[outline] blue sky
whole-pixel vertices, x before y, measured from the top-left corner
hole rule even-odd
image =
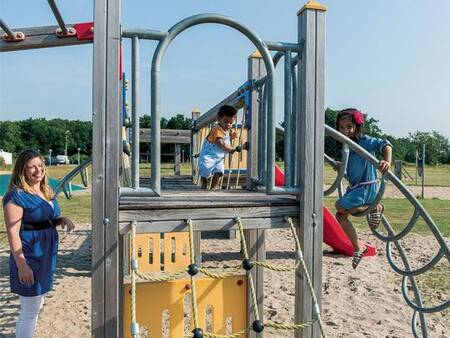
[[[358,107],[379,121],[384,131],[397,136],[406,136],[408,132],[436,130],[450,137],[450,24],[447,17],[450,10],[450,1],[388,0],[328,0],[327,20],[326,79],[326,106],[335,109]],[[87,120],[91,119],[91,101],[92,45],[0,53],[0,120],[14,120],[32,117],[58,117]],[[162,65],[162,110],[165,117],[181,112],[189,116],[193,106],[206,111],[244,82],[247,72],[247,57],[254,49],[248,41],[230,28],[216,25],[201,25],[186,31],[175,40],[168,50]],[[305,3],[301,1],[230,0],[162,1],[122,0],[122,21],[124,27],[166,30],[185,17],[200,13],[213,12],[229,15],[249,27],[265,40],[295,42],[297,38],[297,10]],[[1,0],[0,5],[1,18],[11,27],[40,26],[57,24],[46,1],[23,1]],[[92,21],[92,0],[60,1],[58,6],[67,23]],[[142,113],[149,113],[150,71],[151,57],[157,42],[148,41],[141,44]],[[282,95],[282,67],[277,67],[278,85],[277,110],[281,119],[283,108]],[[124,69],[129,75],[131,54],[129,41],[124,42]]]

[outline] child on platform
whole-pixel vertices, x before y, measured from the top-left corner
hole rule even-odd
[[[354,248],[354,253],[352,261],[353,268],[356,268],[364,255],[368,250],[366,246],[358,241],[358,236],[353,225],[348,219],[349,215],[357,214],[366,210],[373,202],[377,195],[380,185],[377,176],[376,168],[364,158],[353,151],[350,151],[347,169],[347,174],[349,182],[349,186],[345,194],[335,204],[337,210],[336,217],[350,240]],[[359,110],[352,108],[342,110],[338,113],[336,121],[336,127],[338,131],[353,141],[373,155],[383,153],[383,159],[379,163],[378,169],[383,173],[389,171],[392,154],[392,146],[389,141],[371,137],[363,134],[364,120],[364,116]],[[382,204],[378,204],[369,214],[369,227],[373,229],[377,228],[380,224],[384,207]]]
[[[204,142],[202,149],[199,155],[199,171],[201,178],[201,189],[207,189],[207,180],[212,175],[211,189],[214,190],[220,189],[221,179],[224,174],[224,162],[227,154],[241,151],[240,145],[235,148],[231,146],[231,140],[236,137],[236,133],[231,131],[232,125],[237,117],[237,109],[228,105],[224,105],[220,107],[217,116],[217,123],[210,131]]]

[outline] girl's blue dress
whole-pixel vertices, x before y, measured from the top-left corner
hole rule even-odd
[[[55,227],[51,227],[43,230],[23,230],[23,223],[31,223],[40,222],[48,220],[56,220],[60,215],[60,209],[56,199],[52,200],[53,206],[47,201],[37,195],[28,193],[20,189],[12,189],[3,199],[4,206],[11,201],[18,206],[23,207],[23,215],[20,233],[19,233],[25,258],[33,272],[35,285],[27,285],[19,283],[18,273],[18,269],[12,253],[9,260],[11,293],[16,293],[22,296],[35,296],[44,294],[51,290],[53,286],[53,276],[56,269],[56,259],[58,248],[58,233]]]
[[[347,169],[347,174],[350,184],[344,196],[338,200],[338,204],[343,208],[349,210],[360,206],[372,204],[379,190],[379,182],[377,176],[377,168],[362,157],[351,150],[350,150]],[[358,144],[374,156],[381,153],[386,145],[392,146],[390,142],[386,140],[375,138],[369,136],[363,135],[359,141]]]

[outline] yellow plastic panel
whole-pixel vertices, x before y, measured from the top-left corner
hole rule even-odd
[[[161,246],[160,233],[144,234],[136,234],[136,249],[139,268],[140,272],[159,272],[163,271],[168,272],[179,270],[185,268],[190,264],[189,247],[189,240],[188,233],[184,232],[179,232],[175,233],[165,233],[163,239],[164,243],[162,249]],[[163,261],[161,257],[162,252],[164,257]],[[132,257],[132,253],[130,250],[130,257]]]
[[[136,234],[136,255],[138,262],[139,270],[142,272],[157,272],[161,271],[160,257],[161,253],[160,240],[160,233],[155,233],[151,234]],[[130,257],[132,257],[132,253],[130,248]]]
[[[184,309],[184,300],[187,295],[190,299],[190,278],[167,282],[149,282],[137,284],[136,297],[137,301],[136,306],[137,320],[142,332],[147,332],[147,337],[158,338],[162,337],[179,338],[185,336]],[[245,276],[235,276],[220,280],[205,278],[196,278],[196,284],[199,326],[205,331],[206,313],[207,306],[212,309],[212,313],[209,317],[211,321],[208,326],[212,327],[212,332],[218,334],[227,334],[226,324],[227,318],[231,318],[232,323],[231,328],[232,332],[237,332],[246,328],[247,316],[247,285]],[[131,311],[130,283],[124,286],[124,337],[130,337]],[[167,327],[163,327],[163,312],[168,312],[169,317],[166,321]],[[191,331],[193,323],[189,323],[185,326]],[[193,320],[191,314],[186,315]],[[165,333],[163,337],[163,328]]]
[[[189,244],[189,236],[187,232],[179,232],[175,233],[164,233],[164,271],[168,272],[183,269],[183,268],[187,269],[187,267],[190,263]]]

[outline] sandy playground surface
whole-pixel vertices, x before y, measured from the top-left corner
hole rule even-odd
[[[367,233],[362,233],[362,238],[369,239],[379,248],[378,256],[364,259],[357,270],[352,270],[350,258],[331,254],[329,249],[324,245],[323,286],[323,316],[328,337],[411,337],[410,323],[412,311],[404,302],[400,288],[400,278],[393,273],[387,263],[383,245]],[[88,225],[80,225],[73,234],[61,234],[60,253],[55,288],[47,297],[39,319],[36,337],[90,337],[91,290],[90,279],[90,229]],[[276,273],[265,270],[265,318],[273,321],[292,322],[294,305],[294,273]],[[13,337],[14,328],[18,307],[18,298],[9,292],[8,267],[8,248],[1,248],[0,256],[0,337]],[[238,240],[202,240],[202,249],[206,267],[225,267],[237,264],[241,258]],[[293,265],[293,256],[294,243],[289,231],[285,230],[268,231],[266,242],[267,257],[271,263],[287,265]],[[415,268],[421,265],[436,252],[434,238],[414,235],[407,236],[403,243]],[[430,337],[449,337],[450,329],[450,310],[428,317]],[[434,305],[450,298],[450,290],[439,292],[423,290]],[[264,337],[292,337],[292,332],[267,330]],[[220,257],[223,261],[217,262]]]

